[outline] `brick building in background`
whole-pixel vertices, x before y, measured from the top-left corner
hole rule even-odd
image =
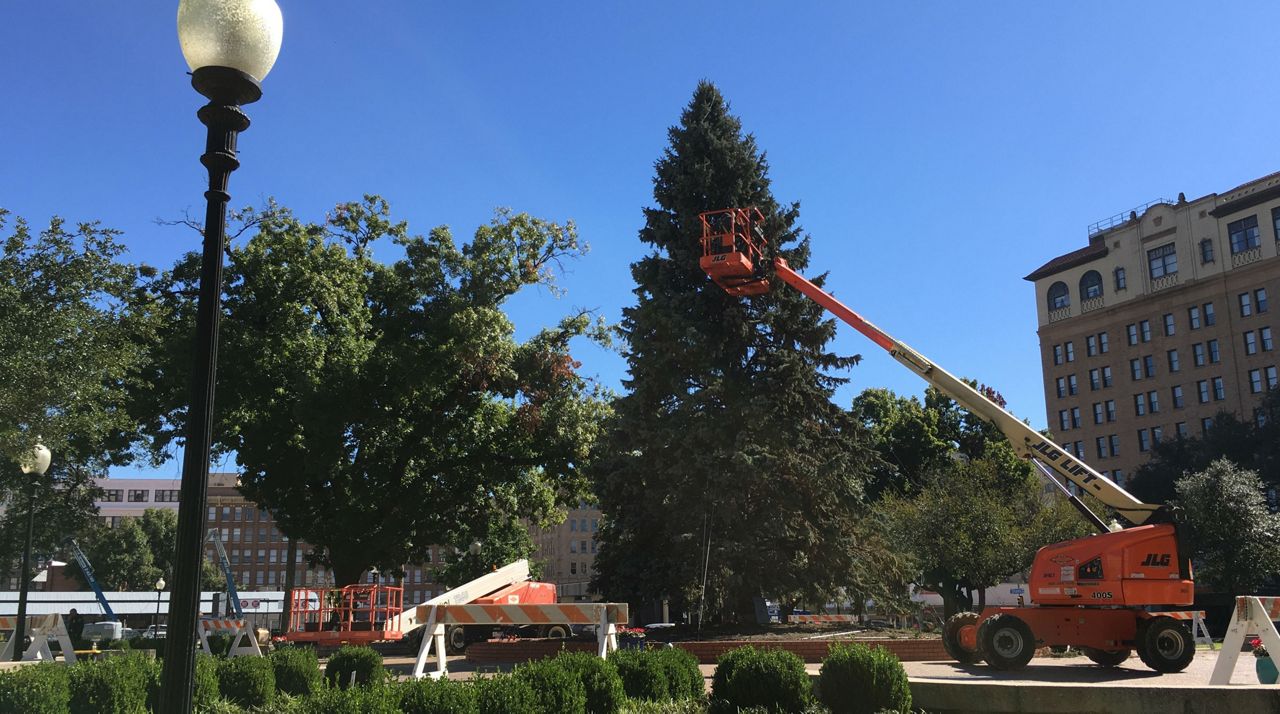
[[[1158,200],[1089,227],[1088,246],[1052,259],[1025,278],[1035,285],[1048,425],[1058,444],[1122,485],[1149,456],[1154,443],[1163,439],[1201,435],[1221,410],[1231,412],[1243,419],[1258,419],[1256,408],[1263,393],[1276,387],[1280,353],[1275,348],[1276,313],[1271,302],[1280,292],[1280,174],[1273,174],[1224,192],[1194,199]]]
[[[559,598],[562,602],[578,602],[594,600],[595,596],[590,587],[598,545],[597,538],[602,511],[581,501],[577,507],[568,511],[564,522],[550,529],[544,529],[531,526],[529,532],[536,548],[533,559],[543,563],[542,580],[556,584]]]

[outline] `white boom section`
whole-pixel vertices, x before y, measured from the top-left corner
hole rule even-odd
[[[510,585],[530,580],[529,564],[527,560],[522,559],[445,592],[415,606],[404,609],[396,619],[395,629],[404,633],[426,624],[433,606],[445,604],[456,605],[466,604],[478,598]]]
[[[781,259],[774,259],[774,266],[779,277],[888,351],[894,359],[924,379],[972,413],[991,422],[1004,434],[1020,457],[1035,460],[1116,511],[1118,515],[1133,525],[1143,525],[1160,507],[1139,501],[1117,484],[1065,451],[971,386],[946,371],[874,325],[793,270]]]

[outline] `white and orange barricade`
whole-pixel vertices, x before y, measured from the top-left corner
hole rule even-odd
[[[63,655],[63,660],[68,664],[76,663],[76,655],[64,622],[60,614],[26,617],[27,633],[31,638],[31,643],[23,653],[21,659],[25,661],[54,661],[54,656],[49,645],[50,638],[58,641]],[[0,652],[0,661],[10,661],[13,656],[13,649],[16,645],[14,637],[17,621],[17,617],[0,617],[0,630],[9,632],[4,648]]]
[[[431,606],[426,622],[427,634],[422,640],[412,674],[415,679],[423,678],[428,657],[433,648],[436,656],[436,668],[429,676],[437,678],[446,675],[445,634],[447,625],[492,625],[499,626],[565,624],[597,625],[598,655],[603,658],[611,651],[617,649],[617,625],[629,622],[629,607],[624,603],[469,605],[442,604]]]
[[[1274,622],[1280,615],[1280,598],[1262,598],[1254,596],[1238,596],[1229,626],[1209,681],[1211,685],[1228,685],[1247,637],[1257,635],[1269,653],[1280,652],[1280,635]]]
[[[1179,620],[1190,621],[1194,641],[1198,644],[1208,644],[1211,650],[1218,648],[1208,631],[1204,621],[1205,611],[1200,611],[1184,611],[1162,612],[1157,614]]]
[[[857,621],[857,615],[813,614],[793,614],[786,616],[789,623],[849,623]]]
[[[208,636],[213,633],[224,632],[232,632],[232,640],[231,645],[226,655],[228,658],[239,656],[262,656],[262,652],[258,644],[255,632],[248,624],[247,620],[206,617],[200,617],[197,624],[197,631],[201,645],[201,651],[207,654],[213,654],[208,641]]]

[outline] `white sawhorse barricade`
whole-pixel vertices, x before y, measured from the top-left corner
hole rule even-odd
[[[422,679],[430,651],[434,648],[436,659],[436,669],[428,675],[436,679],[446,674],[445,635],[447,625],[491,625],[500,626],[562,624],[597,625],[597,654],[603,658],[611,651],[617,649],[617,625],[627,623],[629,619],[628,605],[624,603],[585,603],[581,604],[518,605],[432,605],[425,626],[427,630],[419,650],[412,674],[415,679]]]
[[[53,661],[54,657],[49,644],[51,637],[59,642],[64,660],[68,665],[76,662],[75,652],[61,615],[54,614],[42,616],[27,616],[27,631],[33,641],[22,655],[23,661]],[[8,631],[8,636],[4,647],[0,654],[0,661],[11,661],[13,654],[13,649],[16,645],[14,639],[17,617],[1,617],[0,622],[0,630]]]
[[[1191,629],[1195,643],[1200,644],[1207,644],[1211,650],[1216,650],[1217,646],[1207,629],[1204,621],[1205,611],[1178,611],[1174,612],[1161,612],[1156,614],[1180,620],[1191,620]]]
[[[1274,621],[1280,614],[1280,598],[1262,598],[1251,596],[1239,596],[1220,652],[1209,681],[1210,685],[1225,685],[1229,683],[1247,636],[1257,634],[1269,653],[1280,653],[1280,634],[1277,630]]]
[[[255,633],[248,625],[246,620],[240,619],[225,619],[206,617],[200,617],[197,626],[197,630],[201,645],[201,651],[207,654],[212,654],[208,640],[208,635],[217,632],[232,632],[232,642],[226,657],[247,656],[262,656]],[[241,644],[241,640],[246,640],[247,644]]]

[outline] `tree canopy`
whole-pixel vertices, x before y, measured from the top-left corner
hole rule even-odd
[[[631,266],[637,303],[625,309],[621,330],[629,375],[600,451],[595,483],[605,517],[595,584],[606,596],[635,602],[669,597],[676,609],[698,610],[705,570],[708,617],[750,619],[753,596],[822,601],[850,580],[863,547],[856,535],[868,462],[873,458],[860,425],[830,401],[834,390],[843,380],[829,373],[855,363],[826,349],[837,328],[818,305],[785,286],[749,299],[734,298],[712,284],[700,267],[700,212],[753,205],[765,215],[770,254],[782,256],[798,271],[809,265],[809,240],[798,227],[799,204],[781,205],[772,197],[766,159],[713,84],[702,82],[668,136],[669,144],[655,166],[654,207],[646,208],[639,238],[653,250]]]
[[[145,327],[136,313],[142,269],[121,260],[124,250],[117,233],[92,222],[73,225],[54,217],[44,229],[34,232],[26,221],[0,208],[0,465],[0,503],[8,504],[0,516],[0,571],[16,565],[33,495],[36,525],[33,546],[36,553],[52,553],[64,538],[88,526],[95,511],[93,477],[104,475],[107,466],[127,462],[139,428],[126,407],[145,357]],[[53,454],[52,467],[44,479],[24,475],[14,466],[40,438]]]
[[[583,469],[608,407],[598,389],[578,375],[569,347],[572,339],[597,333],[589,314],[577,313],[521,342],[502,307],[526,286],[552,286],[556,265],[583,252],[574,227],[502,210],[461,246],[445,226],[420,237],[392,218],[386,201],[369,195],[363,201],[341,204],[321,223],[305,223],[278,205],[240,215],[254,233],[242,245],[229,246],[215,423],[218,448],[237,453],[243,494],[271,512],[286,535],[314,545],[313,560],[334,570],[337,584],[352,583],[370,566],[391,573],[406,563],[423,562],[432,543],[465,546],[520,517],[543,523],[556,515],[555,505],[577,501],[587,487]],[[153,308],[165,326],[154,375],[156,449],[165,449],[184,424],[185,386],[171,379],[187,361],[199,257],[193,254],[178,263],[156,286]],[[374,244],[397,247],[404,256],[388,264],[373,258]]]
[[[1280,572],[1280,516],[1270,512],[1262,494],[1263,483],[1256,472],[1241,468],[1225,459],[1218,459],[1203,470],[1185,475],[1176,482],[1177,505],[1183,512],[1197,580],[1227,595],[1254,594],[1262,583]]]

